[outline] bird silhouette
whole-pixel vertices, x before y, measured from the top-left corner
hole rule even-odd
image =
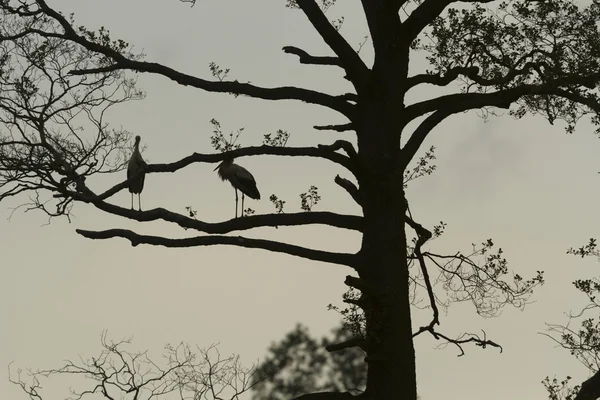
[[[139,150],[140,138],[138,134],[135,139],[134,149],[129,161],[127,171],[127,180],[139,174],[147,165],[143,159]],[[139,177],[130,182],[128,188],[131,195],[131,209],[134,210],[133,203],[134,194],[138,194],[138,201],[139,211],[141,211],[141,192],[143,191],[145,178],[145,172]]]
[[[236,207],[235,218],[238,218],[238,190],[242,191],[242,217],[244,212],[244,199],[245,195],[253,199],[258,200],[260,199],[260,193],[257,187],[256,182],[252,174],[243,167],[234,163],[232,158],[228,158],[221,162],[213,171],[218,171],[219,176],[223,181],[228,180],[234,188],[236,197]]]

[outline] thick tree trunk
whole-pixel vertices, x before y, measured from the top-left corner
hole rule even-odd
[[[416,377],[409,295],[409,274],[407,260],[405,223],[406,203],[403,187],[403,172],[400,168],[400,135],[402,128],[401,113],[403,103],[397,91],[374,81],[369,95],[370,99],[362,103],[358,148],[360,164],[359,181],[365,224],[360,254],[361,264],[359,275],[365,283],[363,293],[367,326],[367,348],[368,374],[366,398],[376,400],[386,400],[397,399],[416,400]]]
[[[401,180],[375,183],[379,190],[370,189],[363,204],[366,223],[361,252],[361,257],[363,261],[359,275],[367,283],[367,289],[364,295],[366,302],[367,332],[368,349],[367,356],[368,365],[367,398],[379,400],[398,399],[416,400],[415,354],[413,346],[409,294],[409,278],[408,274],[404,220],[405,206]]]

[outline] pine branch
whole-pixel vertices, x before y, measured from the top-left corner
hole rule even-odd
[[[348,266],[352,267],[355,262],[355,255],[344,253],[336,253],[311,249],[285,243],[261,239],[254,239],[237,236],[204,236],[176,239],[155,236],[141,235],[129,230],[121,229],[111,229],[103,231],[93,231],[77,229],[77,233],[87,238],[96,240],[100,239],[121,238],[129,240],[134,247],[143,244],[168,247],[171,248],[181,248],[218,245],[228,245],[249,248],[261,249],[295,256],[311,260]]]

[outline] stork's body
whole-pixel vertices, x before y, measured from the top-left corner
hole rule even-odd
[[[141,140],[140,136],[136,136],[135,139],[134,149],[128,164],[127,173],[127,178],[129,179],[134,176],[138,174],[145,168],[147,164],[143,159],[139,150],[140,139]],[[138,194],[138,199],[139,211],[141,211],[141,193],[144,187],[145,174],[143,174],[138,178],[129,183],[128,189],[131,194],[131,208],[133,211],[133,200],[134,194]]]
[[[244,168],[238,165],[233,163],[233,159],[226,159],[217,166],[218,174],[223,181],[228,180],[234,188],[236,197],[236,209],[235,216],[237,219],[238,211],[238,190],[242,191],[242,217],[244,212],[244,197],[247,196],[258,201],[260,198],[260,193],[256,186],[256,182],[252,174]]]

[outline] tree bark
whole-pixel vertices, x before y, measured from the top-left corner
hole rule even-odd
[[[367,335],[366,341],[368,369],[367,386],[365,397],[369,399],[386,400],[399,399],[416,400],[416,377],[409,295],[409,274],[407,260],[405,223],[406,204],[403,186],[403,174],[399,157],[402,101],[391,96],[387,88],[373,91],[374,95],[367,101],[362,120],[364,130],[359,133],[359,156],[361,168],[358,174],[360,193],[364,216],[363,238],[358,271],[360,277],[364,282],[363,299],[366,303],[365,310]]]

